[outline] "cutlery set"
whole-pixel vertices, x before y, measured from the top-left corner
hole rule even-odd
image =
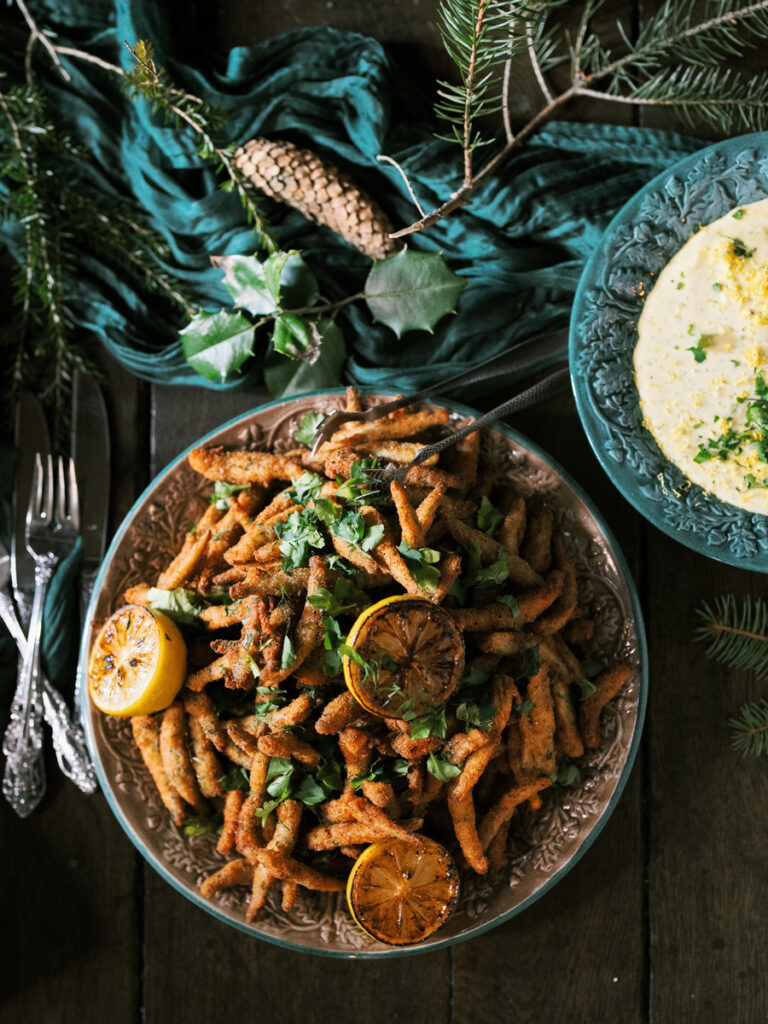
[[[3,795],[20,817],[27,817],[40,802],[45,792],[43,719],[50,727],[55,754],[62,772],[87,794],[96,791],[97,783],[79,718],[82,683],[79,672],[75,683],[73,715],[62,696],[44,676],[40,659],[43,610],[48,587],[57,566],[70,555],[81,537],[83,546],[83,565],[80,584],[83,629],[91,591],[105,549],[110,468],[108,427],[102,392],[90,378],[77,374],[74,382],[72,458],[52,457],[45,418],[37,399],[29,393],[21,394],[16,411],[15,441],[19,459],[14,498],[13,532],[10,555],[0,544],[0,616],[17,644],[20,657],[17,684],[11,705],[10,720],[1,743],[5,761],[2,784]]]

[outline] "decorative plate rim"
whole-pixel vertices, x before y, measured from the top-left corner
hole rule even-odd
[[[254,931],[252,926],[224,914],[214,902],[205,899],[174,877],[161,857],[146,846],[117,802],[102,765],[87,701],[82,702],[81,719],[100,787],[112,812],[128,837],[147,862],[178,892],[221,922],[234,927],[257,940],[262,940],[293,951],[342,959],[373,959],[401,957],[434,952],[478,936],[510,920],[544,895],[573,868],[595,841],[618,804],[632,770],[643,732],[648,692],[648,655],[643,615],[633,578],[620,547],[603,517],[577,482],[542,448],[505,424],[497,423],[492,427],[543,460],[564,482],[584,505],[602,533],[615,563],[617,573],[624,583],[631,608],[637,647],[637,709],[632,738],[613,792],[589,832],[572,855],[529,896],[518,904],[489,921],[472,925],[457,935],[423,946],[364,949],[352,951],[313,948],[275,935]],[[223,423],[196,440],[170,462],[146,487],[123,519],[108,548],[94,585],[86,616],[87,623],[94,617],[98,598],[113,557],[139,509],[155,490],[187,457],[191,450],[204,444],[221,433],[245,422],[256,413],[299,399],[320,398],[344,394],[344,387],[311,391],[264,403]],[[458,415],[476,417],[481,414],[470,406],[436,397],[433,401]],[[91,631],[86,630],[81,641],[78,667],[85,672]],[[381,388],[358,388],[361,394],[381,393]]]
[[[739,568],[768,573],[768,516],[746,511],[721,500],[692,482],[662,453],[651,433],[642,424],[631,361],[638,333],[631,317],[639,315],[644,299],[643,282],[659,271],[701,223],[709,224],[735,206],[768,197],[768,132],[743,134],[705,147],[672,165],[640,189],[612,218],[581,274],[572,309],[569,336],[569,359],[572,387],[580,420],[595,455],[617,490],[651,525],[699,554]],[[659,219],[656,235],[631,247],[627,229],[650,230],[649,206],[653,203],[673,205],[683,185],[693,189],[711,183],[690,201],[722,206],[703,222],[693,216],[680,220],[686,237],[678,244],[668,241],[671,221]],[[630,285],[616,257],[631,251],[632,258],[644,257],[644,265],[632,265],[636,283],[630,295]],[[599,302],[621,314],[612,322],[608,316],[600,316],[600,337],[592,343],[586,340],[587,329],[595,326]],[[601,404],[585,362],[591,357],[589,369],[603,370],[607,380]],[[761,175],[760,195],[746,198],[739,191],[759,182],[742,180],[745,170]],[[728,166],[719,168],[721,180],[727,178],[731,193],[717,187],[712,167],[725,160]],[[630,409],[636,413],[633,423],[617,423]],[[613,277],[613,296],[606,281]],[[664,239],[670,247],[662,254]]]

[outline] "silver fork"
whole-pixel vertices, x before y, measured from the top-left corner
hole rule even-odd
[[[454,445],[463,438],[483,427],[507,415],[517,412],[549,397],[566,388],[569,383],[570,377],[568,368],[563,368],[549,375],[515,396],[444,438],[421,449],[408,465],[398,465],[391,462],[382,467],[364,468],[366,480],[372,489],[367,490],[360,496],[366,500],[377,495],[393,481],[403,482],[410,470],[432,456]]]
[[[502,374],[514,372],[521,376],[528,376],[550,364],[567,358],[568,332],[566,328],[535,337],[450,378],[428,386],[411,395],[374,406],[361,412],[339,410],[329,414],[320,422],[313,437],[312,456],[316,454],[321,444],[329,440],[335,431],[344,423],[350,421],[369,422],[437,394],[445,394],[462,386],[467,387],[488,379],[498,378]]]
[[[2,787],[3,794],[20,817],[26,817],[39,803],[46,791],[42,749],[43,737],[41,719],[43,705],[40,663],[40,643],[43,606],[47,589],[57,563],[73,549],[78,536],[79,514],[77,488],[73,465],[70,459],[66,473],[62,459],[58,459],[56,487],[54,483],[53,459],[47,455],[45,472],[39,452],[36,457],[25,527],[25,544],[35,563],[35,588],[26,650],[12,704],[10,721],[3,739],[3,752],[6,756]]]
[[[94,770],[89,756],[83,731],[78,722],[74,721],[62,696],[52,685],[45,676],[41,674],[43,712],[45,720],[51,729],[53,744],[58,763],[64,775],[71,779],[83,792],[92,793],[98,788]],[[6,587],[10,578],[10,555],[0,542],[0,615],[12,636],[22,657],[27,653],[27,639],[17,616],[13,601]]]

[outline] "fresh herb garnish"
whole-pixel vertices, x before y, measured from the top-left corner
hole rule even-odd
[[[739,258],[751,258],[754,254],[756,250],[755,248],[748,249],[743,241],[738,238],[734,238],[730,236],[726,236],[732,241],[732,251],[734,255]]]
[[[287,570],[307,566],[312,548],[321,549],[325,547],[326,541],[320,529],[320,521],[316,512],[310,509],[292,512],[285,522],[275,522],[274,527],[275,533],[280,541],[279,547],[282,555],[282,569]]]
[[[372,490],[367,474],[368,470],[376,469],[380,461],[375,457],[367,457],[361,460],[355,460],[351,466],[349,476],[346,481],[339,480],[336,495],[339,500],[357,501],[365,496],[366,492]]]
[[[297,443],[306,445],[311,448],[314,441],[314,436],[320,424],[325,417],[324,414],[317,412],[308,412],[302,418],[299,425],[294,434],[294,439]]]
[[[409,723],[411,739],[423,739],[432,736],[442,738],[446,737],[447,727],[445,707],[437,709],[432,709],[417,717],[413,711],[406,711],[402,718]]]
[[[688,348],[687,350],[692,352],[697,363],[703,362],[706,358],[706,349],[711,347],[714,335],[710,334],[704,334],[692,324],[690,324],[687,332],[695,341],[696,345]]]
[[[382,782],[393,784],[401,780],[406,776],[410,766],[408,761],[402,758],[395,758],[385,762],[377,758],[372,764],[368,770],[351,779],[350,784],[353,789],[359,789],[366,782]]]
[[[432,751],[427,758],[427,770],[436,778],[442,782],[449,782],[461,773],[461,768],[453,764],[442,755],[438,756]]]
[[[500,510],[494,506],[487,496],[483,495],[477,514],[477,524],[478,528],[489,536],[493,537],[504,520],[504,517]]]
[[[182,830],[185,836],[190,837],[196,837],[208,834],[214,834],[220,832],[223,824],[221,815],[217,814],[209,818],[194,816],[190,816],[185,818],[182,824]]]
[[[524,650],[515,660],[513,664],[513,675],[516,682],[534,677],[539,672],[540,666],[540,650],[539,645],[535,645]]]
[[[196,623],[204,607],[200,600],[200,595],[195,591],[181,587],[168,590],[153,587],[148,590],[147,599],[150,607],[155,610],[162,611],[177,623],[190,624]]]
[[[740,220],[744,216],[745,212],[744,208],[740,208],[735,210],[732,215],[733,219]]]
[[[495,710],[493,702],[489,695],[477,701],[471,700],[466,700],[459,704],[455,711],[457,720],[465,722],[467,729],[471,727],[487,732],[492,729]]]
[[[473,687],[484,684],[490,679],[491,673],[488,669],[476,664],[470,667],[469,672],[464,675],[460,680],[458,686],[459,689]]]
[[[219,777],[219,783],[225,792],[236,790],[248,790],[250,787],[249,773],[243,766],[237,765],[229,772]]]
[[[565,762],[558,770],[556,774],[552,776],[553,782],[557,785],[565,787],[573,785],[581,781],[581,770],[574,762]]]
[[[214,482],[214,490],[210,499],[210,503],[215,505],[217,509],[225,511],[229,508],[230,498],[235,493],[248,489],[249,484],[234,484],[219,480]]]
[[[411,576],[422,590],[434,590],[438,585],[441,574],[436,564],[440,561],[440,552],[431,548],[414,549],[403,539],[397,549],[402,555]]]
[[[308,471],[295,480],[289,494],[294,499],[297,504],[306,505],[311,500],[317,497],[325,483],[324,478],[313,472]]]

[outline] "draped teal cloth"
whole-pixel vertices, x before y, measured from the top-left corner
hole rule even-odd
[[[409,241],[414,248],[442,251],[466,283],[456,315],[444,318],[433,334],[412,332],[399,340],[387,329],[372,322],[363,304],[346,307],[339,318],[349,352],[343,374],[348,381],[403,390],[446,377],[545,329],[565,324],[582,267],[612,215],[644,182],[702,145],[697,140],[654,130],[593,124],[553,123],[545,126],[476,191],[470,206]],[[445,201],[461,179],[459,147],[434,139],[430,108],[376,40],[327,28],[299,29],[247,48],[234,48],[220,64],[208,52],[193,61],[177,45],[171,4],[139,0],[29,0],[39,24],[56,32],[58,41],[130,68],[134,60],[123,43],[146,39],[154,44],[156,59],[179,86],[230,112],[226,140],[237,145],[257,135],[288,139],[330,156],[376,197],[397,226],[413,222],[417,214],[397,169],[375,161],[378,154],[391,156],[404,167],[425,209]],[[83,175],[88,184],[135,207],[167,241],[171,255],[166,265],[201,307],[212,308],[229,301],[209,255],[254,252],[257,246],[237,198],[218,189],[214,169],[196,154],[197,139],[191,131],[168,127],[144,100],[132,100],[120,90],[119,76],[74,58],[64,61],[73,81],[63,82],[40,51],[35,61],[54,117],[91,152]],[[222,386],[209,383],[187,366],[172,322],[115,270],[84,254],[71,297],[79,326],[93,333],[121,365],[146,381],[228,388],[260,380],[269,336],[263,335],[249,371]],[[323,294],[335,299],[359,290],[371,262],[327,230],[286,207],[265,200],[264,209],[282,248],[299,248],[318,277]],[[56,677],[71,658],[69,622],[52,618],[62,590],[48,603],[45,630],[49,672]],[[0,70],[19,81],[27,32],[14,10],[5,12]],[[20,252],[20,225],[2,223],[0,239],[14,254]],[[56,588],[71,588],[71,575],[59,573]],[[13,659],[0,649],[6,668]]]

